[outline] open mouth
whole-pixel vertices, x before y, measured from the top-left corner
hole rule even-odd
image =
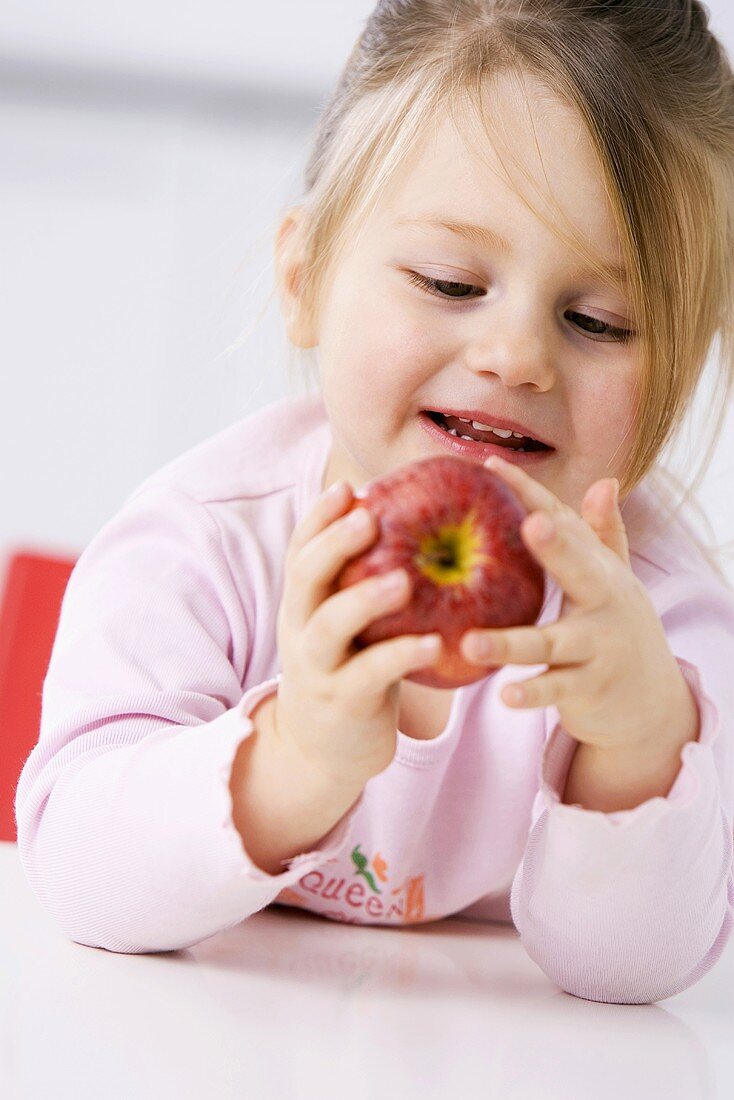
[[[458,439],[463,439],[480,443],[493,445],[508,449],[518,453],[528,453],[538,451],[550,452],[552,448],[541,442],[514,432],[509,433],[475,428],[472,422],[453,416],[447,416],[435,410],[425,410],[425,415],[447,433]]]

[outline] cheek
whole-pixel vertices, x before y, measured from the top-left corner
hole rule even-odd
[[[410,315],[410,311],[403,312],[396,306],[373,333],[373,351],[379,362],[375,369],[388,376],[388,384],[402,392],[418,387],[445,362],[445,352],[428,326],[419,323]]]
[[[595,383],[584,388],[572,403],[575,413],[575,434],[584,452],[589,452],[602,459],[610,458],[616,452],[615,461],[619,460],[631,444],[634,394],[633,380],[610,373],[608,377],[595,379]]]
[[[438,326],[429,324],[426,311],[404,297],[389,280],[385,280],[386,291],[378,294],[352,280],[345,289],[346,280],[331,300],[321,347],[322,363],[325,357],[353,380],[356,392],[366,388],[373,399],[376,386],[383,393],[392,390],[404,392],[419,384],[447,359],[452,352],[446,344],[446,333]]]

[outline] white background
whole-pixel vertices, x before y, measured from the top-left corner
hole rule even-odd
[[[126,4],[80,0],[5,0],[0,10],[0,296],[3,396],[0,406],[0,555],[22,547],[76,556],[143,478],[214,432],[302,384],[286,339],[274,290],[272,246],[281,212],[301,194],[303,165],[319,112],[374,4],[371,0],[284,0],[267,6],[244,0],[126,0]],[[734,540],[734,417],[730,417],[699,496],[718,541]],[[707,426],[705,387],[675,456],[679,473],[691,466]],[[712,28],[734,54],[734,15],[726,0],[711,0]]]

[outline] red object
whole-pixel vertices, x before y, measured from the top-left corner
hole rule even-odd
[[[76,561],[70,558],[25,551],[13,552],[7,562],[0,606],[0,840],[15,842],[17,838],[14,814],[14,798],[18,779],[24,763],[39,738],[42,690],[56,633],[63,595]]]
[[[436,456],[410,462],[370,481],[355,492],[350,510],[362,507],[377,521],[377,537],[346,562],[335,580],[339,589],[402,567],[410,582],[410,596],[369,622],[353,640],[357,649],[401,635],[440,634],[442,641],[441,651],[403,678],[432,688],[451,689],[488,677],[491,667],[466,660],[460,647],[463,634],[470,629],[501,628],[535,624],[543,607],[545,573],[535,556],[526,548],[519,530],[527,512],[519,498],[499,476],[484,466],[452,455]]]

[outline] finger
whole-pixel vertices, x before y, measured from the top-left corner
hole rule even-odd
[[[538,509],[543,509],[551,513],[573,511],[548,489],[533,478],[523,469],[519,465],[515,465],[498,456],[494,455],[484,462],[484,466],[501,478],[516,494],[529,512]]]
[[[568,668],[549,672],[522,681],[504,685],[500,694],[502,700],[505,704],[514,708],[531,708],[551,706],[562,706],[574,691],[578,692],[578,668]]]
[[[306,649],[321,671],[330,672],[340,667],[348,657],[356,636],[360,634],[371,622],[404,606],[410,597],[411,589],[410,579],[405,569],[397,569],[389,573],[370,577],[347,587],[325,600],[315,611],[306,625]]]
[[[584,663],[592,658],[595,652],[594,639],[581,620],[572,618],[557,622],[545,627],[519,627],[496,629],[469,630],[463,635],[459,645],[462,655],[472,663],[480,665],[501,666],[507,664],[529,665],[546,664],[553,666]]]
[[[357,507],[345,515],[340,516],[312,537],[299,551],[287,570],[282,600],[283,612],[297,629],[303,628],[319,606],[333,591],[337,576],[348,559],[362,552],[374,541],[377,531],[377,520],[366,508]]]
[[[608,555],[605,547],[590,545],[582,527],[590,538],[594,536],[577,516],[578,526],[551,516],[541,511],[532,513],[521,522],[520,531],[524,542],[544,569],[551,573],[563,590],[577,606],[593,611],[608,600],[610,575],[609,564],[614,558],[603,559],[602,555]]]
[[[595,532],[602,542],[618,556],[625,564],[630,565],[629,544],[625,525],[618,503],[619,481],[615,478],[595,482],[587,491],[582,502],[581,511],[582,517]]]
[[[349,697],[367,696],[382,701],[386,689],[412,672],[433,666],[440,655],[443,643],[441,634],[404,635],[371,644],[347,661],[339,673],[345,684],[345,692]]]
[[[350,484],[342,480],[334,483],[318,497],[311,508],[294,527],[288,544],[287,557],[292,559],[296,557],[302,548],[321,531],[329,525],[351,505],[353,494]]]

